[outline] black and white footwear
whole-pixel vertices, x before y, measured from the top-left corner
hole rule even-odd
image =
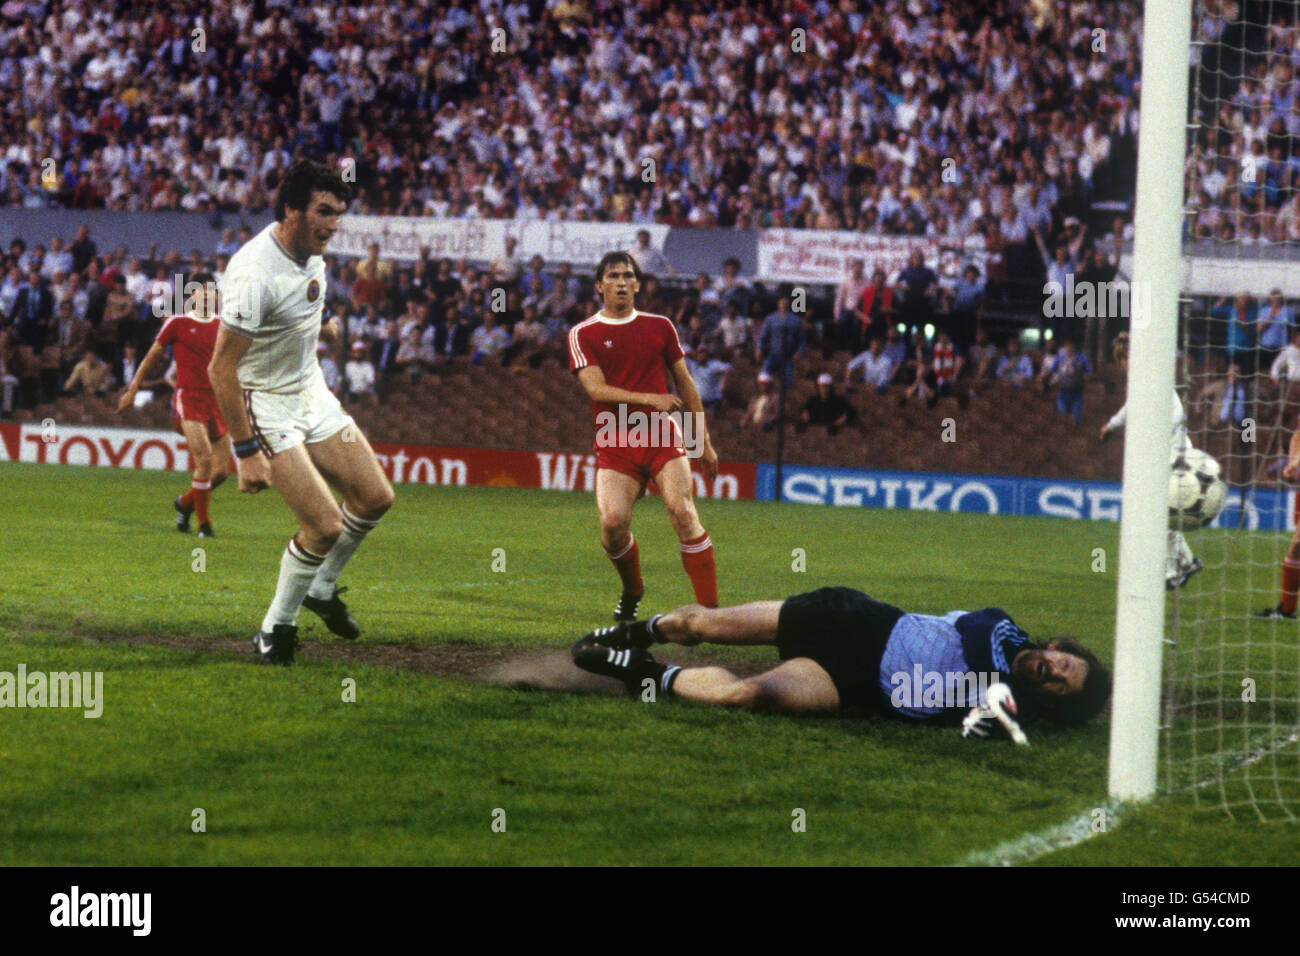
[[[657,615],[649,621],[620,622],[614,625],[597,629],[584,636],[583,640],[616,649],[633,648],[648,648],[656,643],[663,643],[665,639],[654,633],[651,623],[657,619]]]
[[[573,660],[576,666],[591,673],[614,678],[623,682],[630,692],[635,692],[644,678],[657,680],[663,665],[658,664],[647,650],[639,648],[613,648],[596,642],[590,634],[575,643],[572,649]]]
[[[1203,564],[1199,557],[1193,556],[1192,560],[1180,568],[1180,574],[1176,583],[1176,588],[1182,588],[1191,577],[1203,569]]]
[[[197,536],[200,538],[215,538],[215,534],[210,523],[205,522],[199,525]]]
[[[1252,616],[1265,619],[1273,619],[1296,620],[1298,615],[1294,612],[1289,613],[1283,610],[1281,604],[1255,612]]]
[[[349,613],[346,606],[338,596],[348,589],[335,587],[333,594],[327,599],[314,598],[309,595],[304,599],[303,606],[320,616],[330,632],[347,640],[355,640],[361,633],[359,625]]]
[[[635,595],[624,589],[614,611],[614,620],[620,622],[628,622],[636,620],[639,606],[643,594]]]
[[[297,627],[293,625],[275,625],[270,633],[260,631],[253,639],[254,648],[262,664],[290,666],[294,663],[294,651],[298,645]]]
[[[176,521],[176,527],[178,532],[183,533],[189,533],[190,529],[190,517],[193,513],[194,509],[193,507],[186,508],[181,502],[181,497],[177,496],[173,501],[173,505],[177,514]]]

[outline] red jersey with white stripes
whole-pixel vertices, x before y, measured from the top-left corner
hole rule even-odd
[[[156,338],[158,344],[171,347],[177,368],[177,380],[179,388],[211,390],[207,369],[213,355],[220,321],[219,315],[204,319],[189,314],[174,316],[168,319]]]
[[[569,333],[570,370],[575,374],[584,367],[593,366],[600,368],[608,385],[631,391],[668,395],[667,370],[684,356],[674,325],[668,317],[634,310],[631,316],[620,319],[609,318],[600,312],[573,327]],[[592,401],[593,417],[605,411],[617,415],[617,405]],[[628,406],[632,409],[650,410],[649,406]]]

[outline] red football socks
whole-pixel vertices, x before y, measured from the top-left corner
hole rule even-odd
[[[697,537],[681,542],[681,556],[684,569],[691,581],[697,603],[713,609],[718,605],[714,549],[707,532]]]
[[[633,595],[642,595],[644,590],[639,561],[639,549],[633,535],[629,532],[626,541],[616,550],[605,549],[606,553],[618,572],[624,590]]]

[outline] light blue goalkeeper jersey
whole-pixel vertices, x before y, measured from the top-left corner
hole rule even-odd
[[[901,716],[914,719],[953,718],[984,702],[984,695],[991,684],[1010,677],[1010,662],[1017,651],[1028,643],[1028,637],[1002,609],[988,608],[975,612],[953,611],[943,616],[905,614],[894,624],[881,659],[878,684],[892,711]]]

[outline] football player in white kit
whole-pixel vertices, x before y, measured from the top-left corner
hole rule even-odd
[[[1170,529],[1167,538],[1166,588],[1172,590],[1183,587],[1190,577],[1202,569],[1203,564],[1192,552],[1181,532]],[[1175,390],[1171,415],[1171,455],[1189,450],[1192,446],[1187,434],[1185,413],[1180,400]],[[1129,341],[1127,333],[1122,333],[1114,340],[1113,355],[1127,375],[1128,369],[1128,349]],[[1113,432],[1125,425],[1127,403],[1101,429],[1100,438],[1104,443]]]
[[[335,167],[304,160],[288,171],[276,198],[275,220],[235,252],[220,283],[224,312],[208,374],[239,462],[239,490],[251,494],[273,485],[298,519],[299,527],[282,556],[275,595],[253,642],[261,663],[291,665],[297,641],[296,617],[303,604],[320,615],[331,632],[353,640],[361,632],[339,597],[337,581],[343,567],[392,504],[394,493],[368,442],[325,383],[317,357],[317,339],[339,334],[335,321],[322,328],[322,307],[326,297],[326,271],[322,256],[353,193]],[[342,495],[341,508],[330,488]]]

